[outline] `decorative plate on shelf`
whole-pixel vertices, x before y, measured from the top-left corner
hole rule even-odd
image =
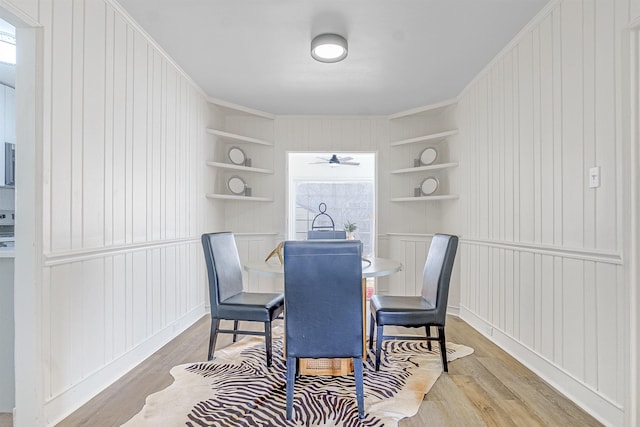
[[[438,154],[438,153],[435,147],[429,146],[431,147],[426,147],[420,154],[419,160],[421,165],[424,166],[433,164],[437,158]]]
[[[237,195],[243,195],[246,187],[246,184],[244,180],[240,177],[238,176],[234,176],[230,177],[227,183],[228,188],[231,193]]]
[[[245,163],[246,157],[244,152],[241,148],[234,146],[229,149],[228,154],[229,159],[233,164],[238,165],[244,165]]]
[[[437,191],[439,184],[439,182],[437,178],[432,176],[432,177],[425,178],[420,185],[420,189],[423,196],[427,196],[432,195]]]

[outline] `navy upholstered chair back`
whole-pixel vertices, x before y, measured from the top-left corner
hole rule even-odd
[[[216,316],[220,303],[229,298],[242,292],[243,288],[242,270],[234,235],[230,232],[203,234],[202,240],[209,279],[209,286],[210,300],[212,315]]]
[[[458,243],[458,237],[451,235],[435,234],[432,240],[423,272],[423,282],[421,295],[436,309],[435,317],[436,321],[444,324],[446,316],[446,312],[448,301],[450,279]]]
[[[363,364],[363,299],[361,245],[360,241],[334,240],[312,240],[310,241],[289,241],[284,243],[284,265],[286,356],[287,373],[286,402],[286,418],[290,421],[293,417],[293,399],[298,358],[353,358],[358,418],[364,419]]]
[[[307,233],[307,240],[326,239],[339,239],[346,240],[346,231],[342,230],[308,230]]]
[[[335,240],[337,241],[286,241],[284,247],[284,267],[286,350],[287,357],[319,358],[363,356],[363,322],[362,307],[363,301],[361,247],[360,241]]]

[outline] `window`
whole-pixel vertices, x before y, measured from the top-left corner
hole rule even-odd
[[[312,223],[319,211],[319,204],[326,203],[326,212],[333,220],[335,230],[344,230],[347,223],[354,223],[357,227],[354,233],[355,238],[363,242],[363,255],[371,257],[375,252],[375,153],[289,153],[289,239],[306,240],[306,232],[312,228]],[[334,155],[339,159],[352,158],[336,164],[330,161]],[[322,221],[323,226],[328,224],[321,216],[317,221]]]

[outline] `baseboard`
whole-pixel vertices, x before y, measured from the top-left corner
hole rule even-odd
[[[175,321],[122,356],[106,365],[60,394],[47,401],[44,406],[44,418],[46,426],[53,426],[68,416],[114,382],[150,356],[205,315],[205,307],[203,303],[179,319]]]
[[[451,315],[456,317],[460,317],[460,307],[454,306],[447,306],[447,315]]]
[[[624,408],[620,405],[613,402],[556,365],[500,330],[463,306],[460,310],[460,318],[512,356],[557,390],[575,403],[588,413],[606,426],[622,426],[624,422]]]

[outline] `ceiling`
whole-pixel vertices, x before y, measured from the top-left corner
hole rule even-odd
[[[118,0],[122,6],[209,96],[275,114],[312,115],[385,115],[454,98],[472,79],[544,6],[549,0],[187,0]],[[310,41],[314,36],[326,32],[334,32],[346,36],[349,46],[349,55],[343,62],[330,64],[317,62],[310,57]]]

